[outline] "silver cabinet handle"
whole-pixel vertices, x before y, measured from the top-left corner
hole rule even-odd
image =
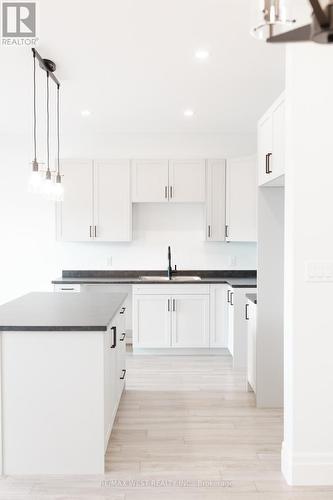
[[[174,299],[172,299],[173,308],[173,312],[177,311],[176,310],[176,300]]]
[[[90,225],[89,228],[89,237],[92,238],[92,225]]]
[[[231,290],[228,289],[227,292],[227,301],[230,305],[230,296]]]
[[[165,199],[168,199],[168,186],[165,186]]]
[[[168,312],[170,312],[170,299],[168,299]]]
[[[172,200],[173,196],[173,186],[170,186],[170,197]]]
[[[95,224],[94,229],[94,236],[96,239],[97,235],[97,227]]]
[[[211,238],[211,225],[208,225],[208,238]]]
[[[225,237],[228,238],[229,236],[229,226],[227,225],[225,225]]]
[[[231,292],[230,295],[230,305],[233,306],[234,304],[233,300],[234,292]]]
[[[245,306],[245,319],[248,320],[250,319],[248,313],[249,304],[247,303]]]

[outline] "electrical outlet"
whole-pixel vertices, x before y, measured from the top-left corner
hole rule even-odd
[[[306,264],[306,281],[311,282],[333,282],[333,261],[313,261]]]
[[[108,267],[112,267],[112,260],[113,262],[112,256],[108,256],[107,259],[106,264]]]

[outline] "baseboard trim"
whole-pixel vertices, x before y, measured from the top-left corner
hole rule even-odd
[[[133,345],[133,355],[149,355],[174,356],[181,355],[179,356],[190,355],[212,355],[210,356],[219,355],[223,355],[230,356],[229,351],[225,348],[189,348],[162,348],[158,349],[154,348],[135,348]]]
[[[294,486],[333,486],[333,453],[314,453],[310,454],[292,453],[290,449],[287,447],[285,442],[283,441],[281,453],[281,464],[282,472],[288,484]]]

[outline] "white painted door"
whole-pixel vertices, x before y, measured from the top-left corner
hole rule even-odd
[[[259,185],[263,185],[271,179],[271,171],[273,147],[272,116],[269,111],[260,121],[258,125],[258,181]]]
[[[226,174],[226,237],[227,241],[231,241],[248,242],[257,240],[257,164],[256,157],[241,158],[228,160]]]
[[[185,347],[192,348],[209,347],[209,295],[174,295],[172,298],[172,347]]]
[[[64,241],[89,241],[93,239],[93,163],[89,160],[62,160],[62,171],[64,178],[65,194],[63,202],[57,204],[57,239]]]
[[[94,239],[97,241],[130,241],[132,238],[132,213],[130,183],[130,162],[127,160],[113,160],[111,161],[94,161],[94,168]]]
[[[256,392],[256,305],[252,301],[248,301],[246,305],[247,310],[246,312],[248,324],[247,323],[248,333],[248,341],[247,364],[247,377],[248,383],[251,387],[254,392]]]
[[[216,285],[210,285],[210,348],[228,348],[228,308],[227,295],[228,285],[220,284]]]
[[[205,202],[205,160],[169,160],[169,198],[170,202]]]
[[[134,295],[133,302],[133,348],[162,348],[171,347],[171,299],[169,295],[162,295],[149,294],[145,295]]]
[[[271,175],[272,179],[276,179],[285,173],[285,136],[286,132],[285,117],[285,100],[284,94],[275,104],[272,111],[272,128],[273,152],[271,166],[272,173]]]
[[[168,160],[133,160],[132,165],[132,202],[169,202],[169,185]]]
[[[205,237],[207,241],[225,241],[225,227],[226,223],[225,216],[225,202],[226,180],[226,164],[225,160],[208,160],[206,167],[206,206],[205,229]]]

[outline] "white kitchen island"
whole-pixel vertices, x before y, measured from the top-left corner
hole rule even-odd
[[[104,474],[104,457],[118,405],[123,390],[126,371],[125,364],[124,302],[127,295],[109,293],[81,294],[31,293],[0,307],[1,355],[2,473],[7,475],[74,474]]]

